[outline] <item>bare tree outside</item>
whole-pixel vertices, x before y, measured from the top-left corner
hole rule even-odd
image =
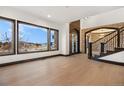
[[[47,36],[47,29],[46,28],[36,27],[38,26],[29,25],[21,23],[19,25],[19,30],[18,28],[19,34],[19,52],[27,52],[40,51],[44,51],[48,49]]]
[[[51,30],[50,35],[51,39],[50,40],[50,46],[51,50],[53,50],[57,49],[57,31]]]
[[[5,54],[12,53],[13,51],[13,47],[12,43],[13,45],[12,41],[13,43],[12,38],[12,32],[13,34],[12,29],[13,31],[12,26],[12,22],[11,22],[7,20],[0,20],[0,55]]]

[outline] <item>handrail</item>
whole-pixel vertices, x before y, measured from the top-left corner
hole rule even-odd
[[[114,31],[110,33],[99,39],[91,43],[95,43],[99,41],[112,34],[117,31]]]
[[[105,45],[107,43],[115,37],[117,36],[117,34],[104,43]]]
[[[120,32],[122,30],[124,30],[124,27],[119,28]]]
[[[89,50],[88,54],[89,58],[95,58],[95,57],[104,55],[109,53],[109,51],[115,51],[115,47],[116,48],[120,47],[118,48],[124,48],[124,41],[123,43],[124,37],[124,27],[122,27],[117,30],[115,30],[115,31],[108,34],[104,36],[104,37],[97,40],[89,44],[90,48],[88,48]]]
[[[112,29],[116,31],[118,31],[120,29],[116,27],[110,27],[102,26],[104,27],[99,27],[91,29],[84,33],[86,34],[84,34],[85,40],[84,38],[85,46],[85,54],[87,50],[86,49],[86,35],[91,32],[95,30],[102,29]]]
[[[107,41],[106,40],[105,45],[107,43],[115,37],[117,36],[117,34],[111,38]],[[124,30],[121,30],[120,32],[121,34]]]

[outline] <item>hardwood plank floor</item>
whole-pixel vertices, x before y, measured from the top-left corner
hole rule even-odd
[[[42,60],[35,61],[19,64],[4,67],[0,67],[0,85],[124,85],[124,67],[116,65],[104,63],[102,62],[98,62],[91,60],[87,59],[87,56],[84,54],[79,54],[71,56],[68,57],[64,57],[60,56],[46,59]]]

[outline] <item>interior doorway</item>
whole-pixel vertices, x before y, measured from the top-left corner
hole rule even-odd
[[[72,43],[71,46],[72,44],[71,52],[72,54],[79,53],[79,49],[78,51],[79,47],[79,42],[78,38],[79,36],[77,31],[73,31],[71,35],[72,35],[71,38],[72,36],[71,40],[72,38],[71,43]]]
[[[75,54],[80,53],[80,20],[76,20],[78,21],[71,22],[70,25],[70,54]]]
[[[92,29],[90,30],[85,33],[85,53],[88,53],[88,46],[89,42],[92,43],[97,43],[95,42],[101,43],[105,43],[108,39],[112,38],[114,34],[108,37],[108,34],[109,35],[114,32],[117,32],[116,28],[108,27],[100,27],[102,28],[98,28]],[[99,47],[95,47],[98,49],[100,49],[100,45]],[[106,39],[102,39],[105,37],[107,37]]]

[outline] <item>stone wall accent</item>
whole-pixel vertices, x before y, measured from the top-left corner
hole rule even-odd
[[[113,24],[105,25],[94,27],[85,29],[81,29],[81,31],[80,36],[81,34],[80,41],[80,48],[81,52],[85,53],[84,52],[84,47],[85,45],[84,40],[84,36],[86,32],[92,30],[93,29],[105,27],[109,27],[120,28],[124,27],[124,22],[120,22],[122,23],[117,23]]]

